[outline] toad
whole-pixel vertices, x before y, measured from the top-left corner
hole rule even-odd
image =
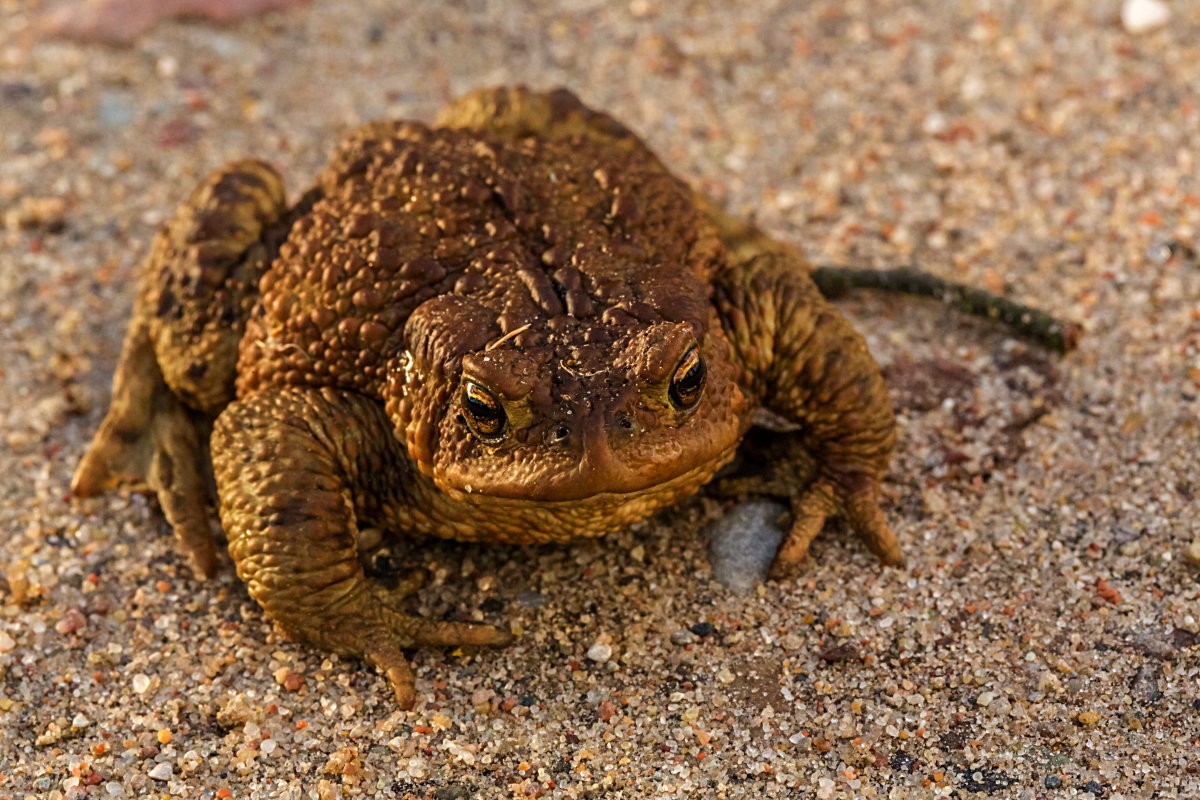
[[[347,136],[313,188],[290,205],[278,172],[259,160],[238,161],[209,175],[158,234],[147,258],[114,380],[111,407],[74,477],[73,491],[86,497],[121,482],[147,483],[199,574],[211,575],[219,564],[208,505],[215,500],[235,569],[263,610],[291,636],[325,650],[363,658],[386,674],[401,706],[412,707],[415,683],[403,650],[418,646],[505,645],[512,635],[491,625],[421,619],[403,612],[398,602],[420,584],[417,576],[388,589],[366,576],[357,545],[362,528],[471,541],[533,543],[596,537],[635,522],[696,492],[730,460],[761,409],[794,427],[775,442],[790,502],[791,522],[772,568],[777,576],[794,569],[830,516],[840,516],[884,564],[900,564],[900,549],[879,505],[880,484],[895,440],[895,423],[883,379],[863,340],[818,290],[797,251],[722,212],[676,177],[624,126],[566,92],[503,88],[472,93],[447,106],[433,127],[414,122],[373,122]]]

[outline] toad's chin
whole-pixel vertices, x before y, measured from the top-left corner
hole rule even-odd
[[[533,469],[503,476],[474,470],[446,471],[437,482],[440,489],[455,500],[473,504],[487,504],[489,500],[551,505],[593,502],[599,504],[620,503],[633,498],[659,493],[677,494],[680,487],[689,486],[695,490],[732,459],[738,444],[737,439],[704,455],[696,454],[685,462],[670,461],[653,464],[651,469],[637,469],[618,463],[600,469],[584,460],[560,470]]]

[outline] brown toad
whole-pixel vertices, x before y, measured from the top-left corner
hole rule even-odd
[[[413,677],[402,651],[415,645],[502,645],[512,637],[491,626],[423,620],[397,611],[397,600],[417,583],[386,591],[365,576],[356,545],[360,526],[464,540],[542,542],[603,535],[692,494],[730,460],[760,407],[798,426],[784,441],[783,462],[815,464],[816,478],[788,471],[793,521],[774,564],[779,573],[798,563],[829,515],[841,515],[886,564],[900,563],[899,547],[878,506],[879,483],[893,446],[894,422],[884,382],[863,341],[818,292],[800,255],[749,226],[726,217],[682,183],[628,129],[561,90],[543,94],[519,88],[479,91],[447,107],[435,127],[409,122],[369,124],[347,137],[314,188],[289,207],[279,175],[263,162],[241,161],[210,175],[159,234],[149,255],[114,382],[112,406],[75,476],[74,491],[85,496],[123,480],[148,482],[199,571],[210,575],[218,564],[207,508],[214,476],[220,517],[237,571],[265,612],[292,635],[324,649],[365,658],[385,672],[404,707],[413,704]]]

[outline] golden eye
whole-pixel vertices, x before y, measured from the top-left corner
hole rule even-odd
[[[507,416],[502,405],[496,396],[478,384],[467,380],[462,389],[461,403],[467,425],[474,434],[486,442],[495,443],[502,437],[507,426]]]
[[[672,403],[680,410],[688,410],[694,407],[699,401],[705,384],[706,372],[706,367],[697,347],[692,347],[685,354],[676,369],[669,385],[668,395]]]

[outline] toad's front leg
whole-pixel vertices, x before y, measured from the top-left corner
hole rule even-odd
[[[380,405],[359,395],[326,389],[287,389],[256,394],[233,403],[218,417],[213,436],[213,459],[220,502],[220,516],[238,572],[254,598],[286,632],[317,647],[365,659],[382,670],[392,684],[401,707],[411,708],[415,699],[413,676],[401,649],[414,646],[503,645],[511,641],[511,634],[490,626],[426,620],[401,613],[393,607],[394,596],[367,579],[357,555],[357,524],[378,522],[396,481],[405,479],[405,456]]]
[[[878,505],[879,483],[886,470],[895,438],[895,422],[884,381],[862,338],[818,292],[799,257],[782,249],[757,252],[717,276],[715,300],[731,343],[745,370],[744,381],[767,409],[800,426],[797,443],[817,462],[817,478],[808,484],[790,487],[793,522],[771,569],[776,576],[788,573],[802,558],[829,516],[841,515],[883,562],[896,566],[903,561],[895,536]]]

